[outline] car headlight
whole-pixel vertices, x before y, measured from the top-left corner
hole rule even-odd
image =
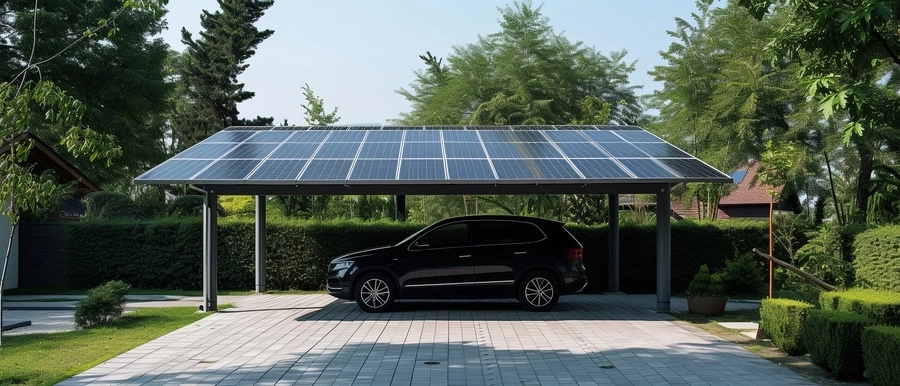
[[[333,263],[332,266],[331,270],[343,270],[348,269],[354,264],[351,262],[341,262],[337,263]]]

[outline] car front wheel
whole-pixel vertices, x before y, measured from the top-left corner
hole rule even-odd
[[[381,312],[388,311],[394,303],[396,296],[396,290],[391,279],[386,275],[382,273],[371,273],[361,277],[355,290],[355,298],[358,305],[361,309],[367,312]]]
[[[560,297],[558,285],[556,279],[548,273],[538,271],[527,274],[522,279],[518,288],[518,298],[521,304],[526,310],[539,312],[552,310]]]

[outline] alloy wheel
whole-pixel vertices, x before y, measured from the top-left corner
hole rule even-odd
[[[363,283],[359,293],[362,302],[373,309],[378,309],[385,306],[388,302],[390,298],[390,288],[386,282],[379,278],[370,278]]]
[[[535,307],[544,307],[552,301],[554,296],[554,291],[553,284],[548,279],[539,276],[528,281],[525,287],[525,297],[528,303]]]

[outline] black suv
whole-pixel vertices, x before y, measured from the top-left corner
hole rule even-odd
[[[524,308],[531,311],[548,311],[554,307],[560,295],[581,291],[587,283],[585,268],[582,261],[582,246],[563,226],[561,222],[539,218],[496,215],[478,215],[452,218],[440,221],[417,232],[395,245],[354,252],[334,259],[329,266],[327,284],[328,293],[341,299],[356,300],[360,308],[368,312],[379,312],[389,310],[396,299],[479,298],[517,298]]]

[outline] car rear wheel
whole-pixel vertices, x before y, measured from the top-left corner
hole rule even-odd
[[[548,311],[554,307],[558,300],[560,295],[557,280],[548,272],[537,271],[526,274],[520,282],[518,289],[518,298],[521,304],[526,310],[539,312]]]
[[[381,312],[388,311],[392,306],[396,298],[396,290],[392,280],[385,273],[369,273],[362,277],[357,284],[355,291],[355,298],[358,305],[361,309],[367,312]]]

